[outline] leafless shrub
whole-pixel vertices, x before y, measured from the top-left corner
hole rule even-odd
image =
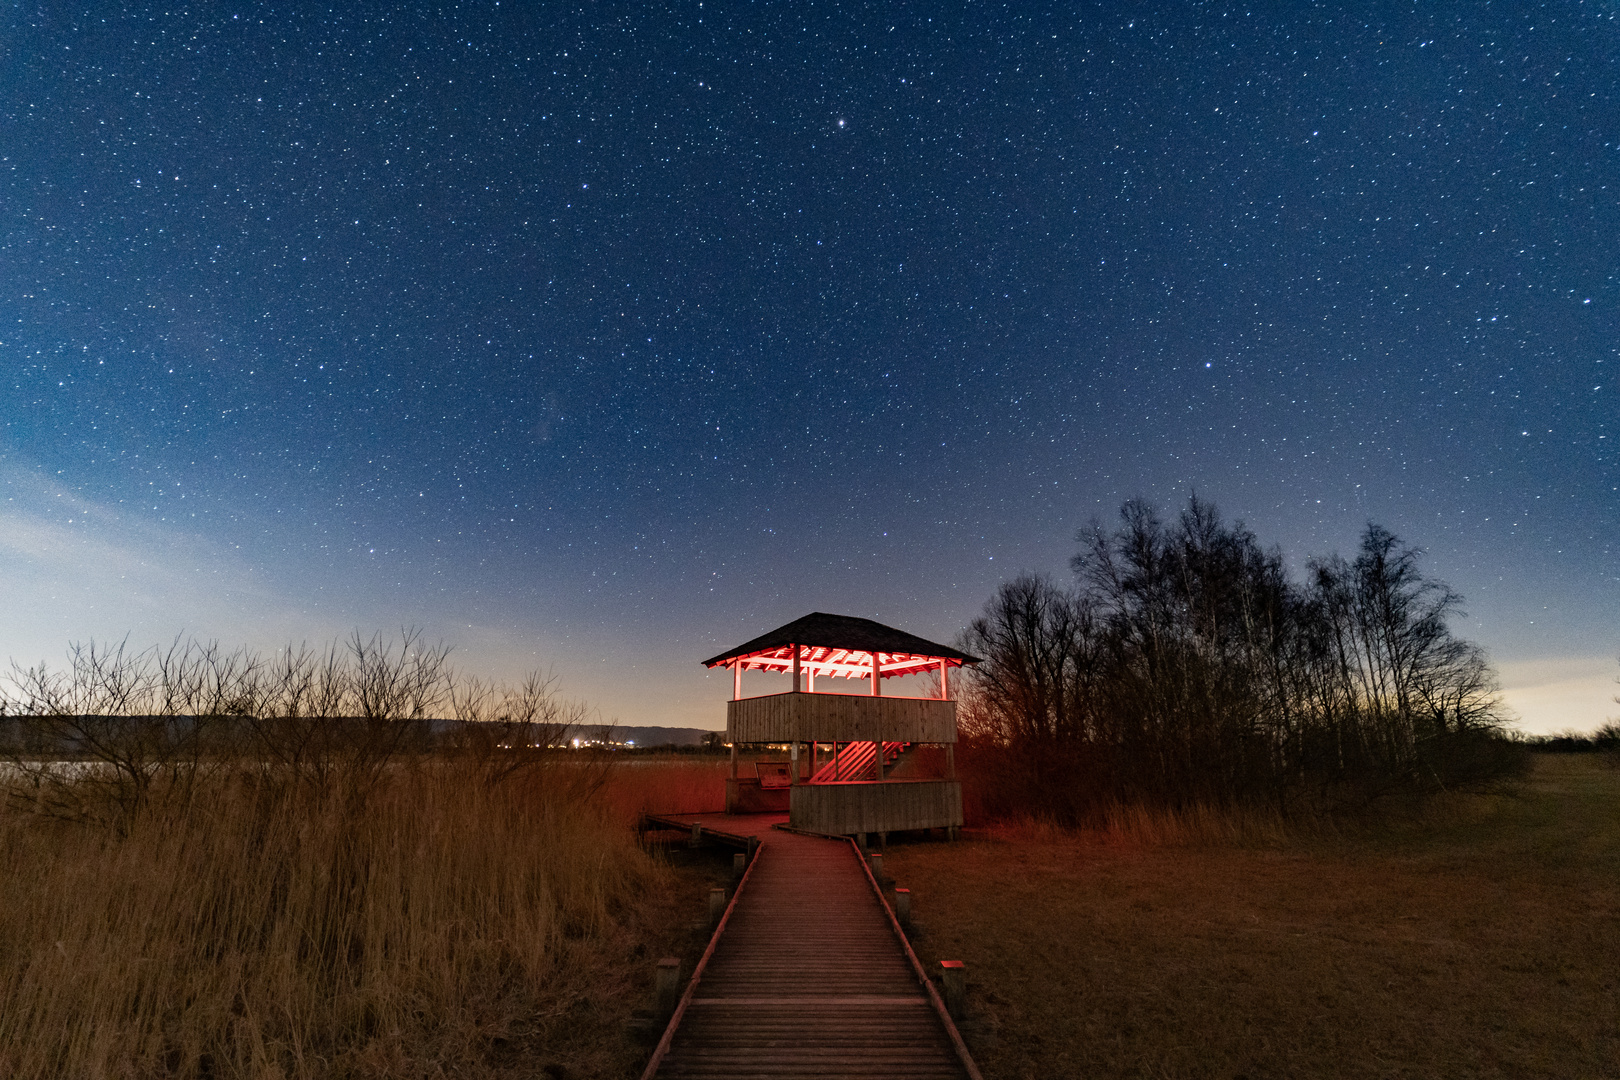
[[[455,733],[457,750],[482,762],[484,783],[499,784],[544,762],[555,751],[568,745],[570,738],[590,718],[590,709],[584,702],[561,697],[557,676],[552,673],[532,672],[517,686],[491,684],[477,679],[464,680],[453,692],[454,715],[460,724]],[[599,785],[606,770],[599,768],[590,773],[593,784]]]
[[[133,651],[126,642],[73,644],[65,668],[12,666],[8,692],[0,700],[5,733],[0,740],[0,786],[12,802],[67,819],[127,821],[156,798],[184,801],[199,779],[226,767],[258,769],[266,782],[323,790],[339,785],[356,812],[387,770],[441,750],[479,761],[479,774],[492,785],[534,767],[589,715],[585,704],[562,698],[555,676],[535,672],[515,687],[457,678],[447,645],[426,643],[418,630],[407,628],[395,639],[358,633],[320,649],[292,645],[268,657],[210,642],[177,639],[167,647]]]

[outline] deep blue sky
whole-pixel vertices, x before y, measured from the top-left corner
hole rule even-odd
[[[1428,550],[1426,566],[1468,596],[1463,632],[1487,645],[1530,729],[1591,725],[1610,713],[1620,636],[1620,324],[1620,23],[1613,3],[1184,5],[525,4],[400,9],[219,4],[193,8],[14,6],[5,14],[0,94],[0,652],[32,664],[90,636],[151,644],[182,631],[257,645],[411,623],[458,645],[465,666],[495,676],[541,664],[620,721],[719,726],[727,687],[697,660],[813,609],[865,615],[948,640],[1016,570],[1065,571],[1077,529],[1139,494],[1172,511],[1194,490],[1302,563],[1307,555],[1351,548],[1369,518]]]

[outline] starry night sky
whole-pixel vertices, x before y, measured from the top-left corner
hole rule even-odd
[[[1529,730],[1591,726],[1612,714],[1620,624],[1620,20],[1613,2],[1227,5],[527,4],[453,7],[201,5],[191,10],[15,5],[0,19],[0,657],[59,660],[69,639],[123,637],[145,646],[184,632],[259,646],[412,623],[457,646],[464,667],[500,677],[541,665],[621,722],[721,726],[729,682],[697,661],[813,609],[864,615],[947,641],[1019,569],[1066,573],[1077,530],[1141,495],[1172,513],[1196,490],[1302,566],[1307,555],[1349,550],[1370,518],[1427,550],[1425,566],[1468,597],[1459,631],[1488,647]]]

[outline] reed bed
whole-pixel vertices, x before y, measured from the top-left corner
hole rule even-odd
[[[1268,808],[1242,807],[1221,808],[1198,803],[1184,808],[1108,803],[1096,809],[1089,825],[1069,826],[1038,816],[1009,818],[970,827],[968,836],[1007,842],[1064,842],[1117,847],[1199,847],[1216,843],[1253,847],[1269,847],[1336,830],[1337,823],[1324,817],[1286,819]]]
[[[725,805],[725,782],[730,762],[724,757],[697,758],[673,755],[666,757],[635,757],[618,763],[605,778],[599,796],[603,810],[619,823],[632,824],[643,814],[671,814],[721,812]]]
[[[221,773],[180,801],[160,799],[118,828],[61,821],[13,807],[0,815],[0,1012],[0,1075],[16,1079],[69,1077],[407,1077],[531,1070],[588,1029],[629,1013],[644,974],[623,964],[647,935],[640,898],[658,896],[672,872],[638,849],[617,801],[592,797],[605,787],[600,770],[556,763],[496,783],[476,767],[429,759],[395,765],[363,782],[346,783],[341,772],[316,785],[245,766]],[[626,1064],[599,1058],[576,1072],[615,1072]]]

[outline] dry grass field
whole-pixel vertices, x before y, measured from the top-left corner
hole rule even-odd
[[[1544,756],[1515,794],[1444,797],[1412,817],[1301,837],[1258,823],[1137,819],[1103,832],[1070,836],[1030,826],[972,834],[966,842],[892,845],[887,863],[900,884],[912,888],[923,960],[965,960],[981,1044],[976,1055],[987,1077],[1620,1077],[1620,772],[1589,756]]]
[[[615,769],[554,764],[494,785],[476,769],[434,761],[391,769],[362,791],[341,782],[310,788],[244,773],[217,776],[180,805],[160,804],[119,830],[0,808],[0,1075],[12,1080],[171,1077],[620,1077],[634,1073],[646,1050],[625,1037],[623,1022],[646,1000],[655,959],[669,954],[695,959],[707,938],[700,917],[709,886],[730,864],[680,853],[664,858],[639,848],[631,824],[642,809],[688,809],[715,787],[709,762]]]
[[[0,810],[0,1075],[11,1078],[633,1077],[648,1050],[623,1028],[633,1009],[646,1006],[653,961],[668,954],[694,961],[706,941],[705,894],[729,873],[728,852],[642,849],[630,827],[640,812],[715,809],[724,761],[689,757],[594,766],[552,765],[500,783],[443,761],[397,768],[364,793],[257,785],[240,775],[140,817],[125,832]],[[1032,825],[974,832],[965,841],[891,844],[888,869],[914,893],[922,957],[968,962],[978,1058],[988,1077],[1620,1077],[1620,773],[1587,756],[1544,756],[1516,794],[1442,798],[1417,815],[1302,835],[1265,820],[1123,814],[1109,829],[1074,835]]]

